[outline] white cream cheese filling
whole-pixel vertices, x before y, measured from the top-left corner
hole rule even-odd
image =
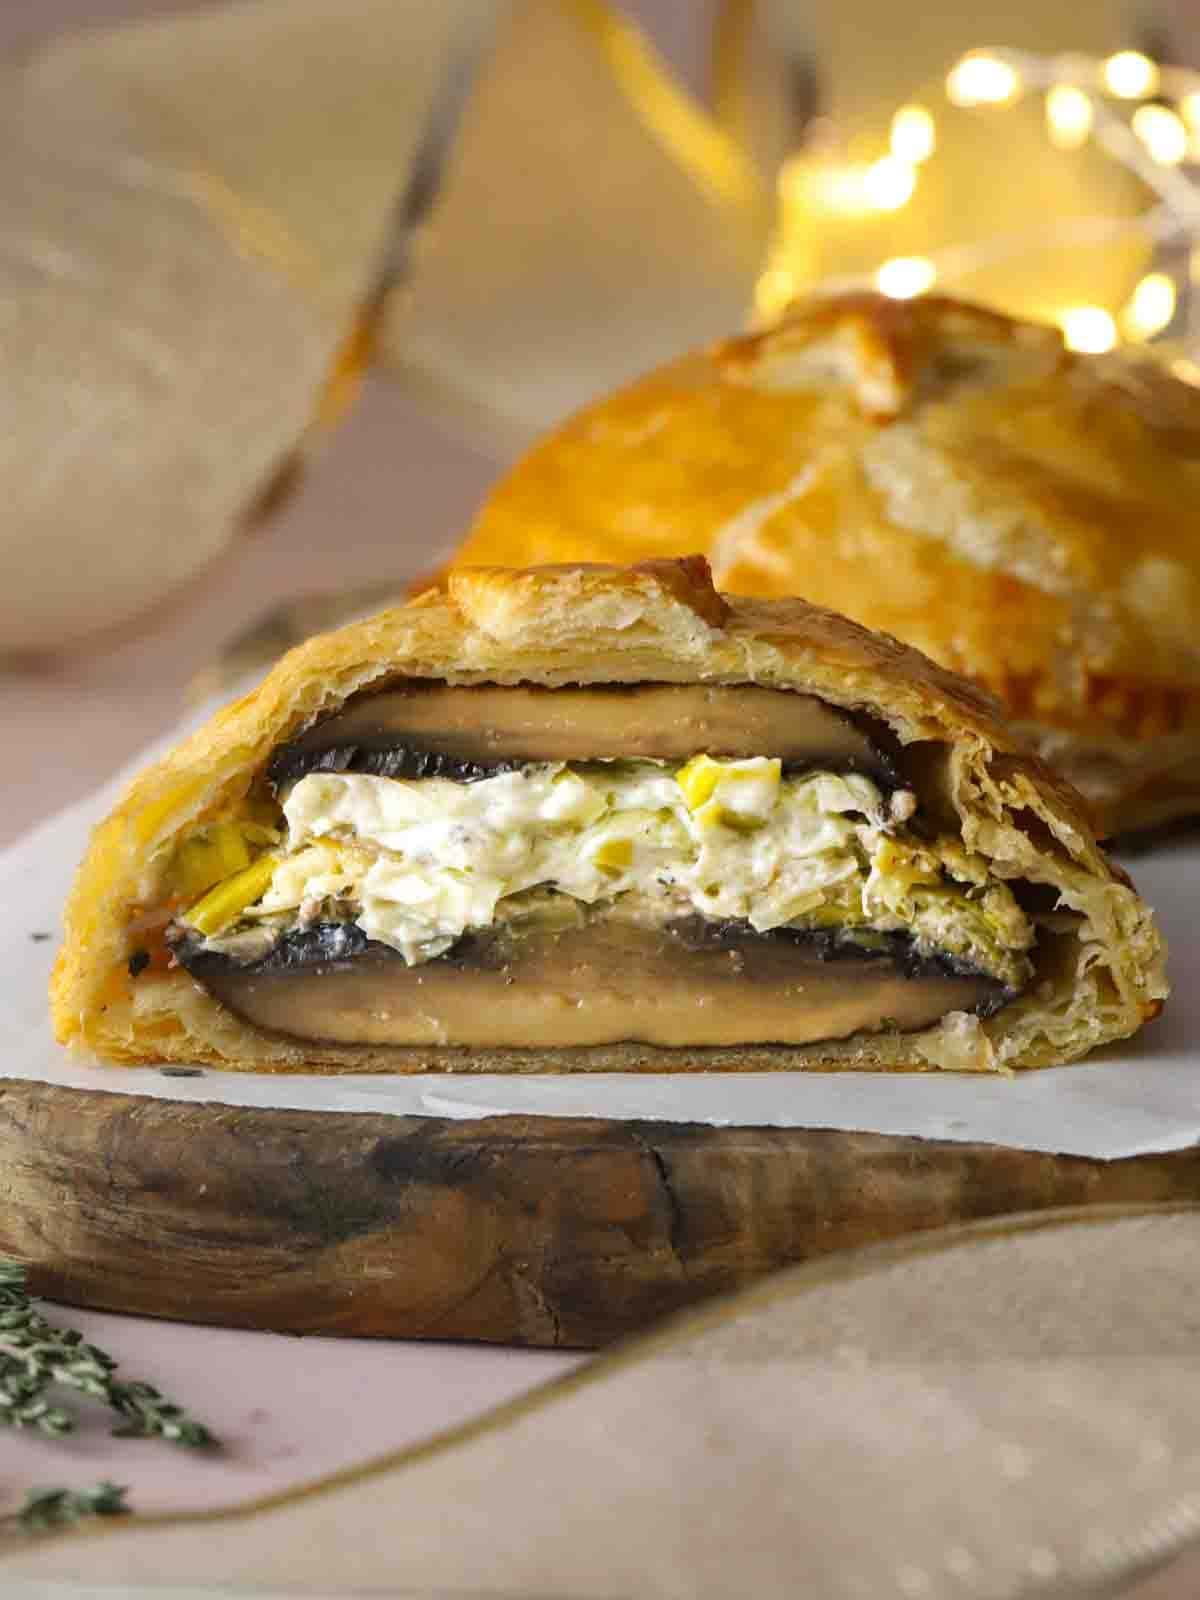
[[[284,803],[288,840],[264,896],[242,914],[252,923],[294,927],[348,911],[365,933],[417,964],[443,954],[468,930],[487,928],[505,913],[503,902],[534,889],[550,889],[590,906],[628,896],[668,915],[743,920],[761,932],[788,925],[906,930],[927,946],[961,957],[1016,986],[1026,979],[1033,930],[1005,885],[988,878],[985,864],[948,839],[930,846],[909,837],[897,819],[911,814],[911,795],[886,799],[873,781],[857,774],[782,775],[779,761],[767,758],[722,762],[699,756],[680,769],[649,761],[536,766],[469,783],[443,779],[401,780],[356,774],[310,773],[295,784]]]

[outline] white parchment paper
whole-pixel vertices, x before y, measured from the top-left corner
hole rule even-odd
[[[621,1117],[727,1125],[830,1128],[998,1144],[1108,1159],[1183,1148],[1200,1140],[1200,943],[1194,931],[1200,904],[1200,843],[1174,847],[1131,863],[1139,886],[1155,906],[1170,944],[1174,993],[1164,1015],[1135,1040],[1077,1065],[1004,1078],[945,1074],[583,1074],[576,1076],[279,1076],[206,1071],[199,1077],[165,1077],[160,1070],[94,1066],[63,1051],[52,1039],[47,1017],[46,985],[60,935],[60,910],[92,826],[106,815],[128,775],[123,774],[103,790],[34,830],[0,857],[0,1000],[7,1026],[0,1076],[238,1106],[470,1118],[516,1113],[585,1117]]]

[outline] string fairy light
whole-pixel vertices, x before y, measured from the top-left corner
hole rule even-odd
[[[911,197],[916,187],[916,170],[911,164],[893,155],[887,155],[867,167],[863,178],[865,195],[869,204],[879,211],[899,210]]]
[[[1187,157],[1189,146],[1188,133],[1184,122],[1176,113],[1165,106],[1155,103],[1139,105],[1131,120],[1133,130],[1146,146],[1153,159],[1165,165],[1178,165]]]
[[[936,125],[933,115],[922,105],[911,104],[900,107],[892,118],[889,143],[892,156],[915,167],[932,155],[936,147]]]
[[[1123,99],[1142,99],[1153,95],[1157,90],[1159,79],[1159,69],[1149,58],[1137,51],[1125,50],[1112,55],[1103,65],[1103,76],[1105,85],[1112,94]]]
[[[1048,90],[1045,100],[1047,131],[1052,143],[1063,149],[1079,149],[1086,143],[1094,125],[1095,113],[1091,96],[1073,84],[1055,84]]]
[[[1136,235],[1154,249],[1169,247],[1174,271],[1152,270],[1140,278],[1120,308],[1083,303],[1060,306],[1056,318],[1069,348],[1097,353],[1111,349],[1119,340],[1148,341],[1195,317],[1191,355],[1174,355],[1171,365],[1190,381],[1200,382],[1200,188],[1189,168],[1200,165],[1200,71],[1159,63],[1132,49],[1103,58],[996,49],[971,51],[951,66],[941,86],[949,106],[987,116],[1034,95],[1042,98],[1046,137],[1060,151],[1094,149],[1141,180],[1152,200],[1136,217],[1048,217],[1018,232],[882,260],[872,277],[877,289],[895,299],[912,298],[1003,261],[1053,249],[1077,250]],[[785,165],[780,182],[780,223],[772,256],[756,287],[756,311],[769,319],[813,283],[810,264],[797,265],[798,241],[809,239],[822,214],[852,228],[904,209],[917,192],[925,169],[942,145],[935,97],[901,104],[889,122],[886,148],[873,160],[845,161],[801,154]],[[848,287],[865,281],[860,277],[825,281],[825,288]]]
[[[1178,301],[1178,293],[1175,282],[1167,273],[1153,272],[1146,275],[1139,281],[1122,313],[1121,324],[1127,336],[1136,339],[1150,338],[1167,328],[1174,317]]]
[[[1067,348],[1077,351],[1096,354],[1103,353],[1113,348],[1117,342],[1118,332],[1114,317],[1105,309],[1094,304],[1066,307],[1060,314],[1059,322]]]
[[[1013,63],[979,51],[964,57],[951,71],[946,81],[946,92],[952,103],[964,107],[984,105],[1002,105],[1016,98],[1022,87],[1020,74]]]
[[[893,258],[883,263],[876,273],[876,284],[880,291],[891,298],[900,299],[913,298],[931,289],[938,278],[935,264],[927,257],[911,256]]]

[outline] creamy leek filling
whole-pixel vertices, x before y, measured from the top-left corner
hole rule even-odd
[[[432,779],[407,781],[361,774],[313,773],[296,782],[283,804],[287,830],[282,849],[206,895],[184,918],[215,947],[244,957],[259,953],[284,931],[326,920],[354,921],[369,937],[397,950],[411,966],[437,958],[464,936],[561,898],[661,922],[697,913],[713,920],[743,920],[759,933],[789,927],[908,933],[922,949],[952,955],[1017,989],[1028,980],[1033,928],[1008,889],[956,840],[920,841],[904,826],[916,803],[905,790],[887,799],[869,777],[820,772],[791,776],[773,759],[718,761],[700,755],[681,768],[647,760],[538,765],[472,782]]]

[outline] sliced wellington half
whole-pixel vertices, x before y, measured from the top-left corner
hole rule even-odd
[[[59,1037],[114,1061],[187,1060],[261,1070],[677,1070],[833,1067],[994,1070],[1064,1061],[1138,1030],[1165,997],[1164,950],[1147,906],[1098,849],[1076,796],[1021,747],[980,694],[909,649],[799,601],[740,601],[718,595],[700,558],[630,568],[463,569],[407,606],[312,641],[286,658],[264,682],[140,778],[94,838],[73,892],[51,994]]]

